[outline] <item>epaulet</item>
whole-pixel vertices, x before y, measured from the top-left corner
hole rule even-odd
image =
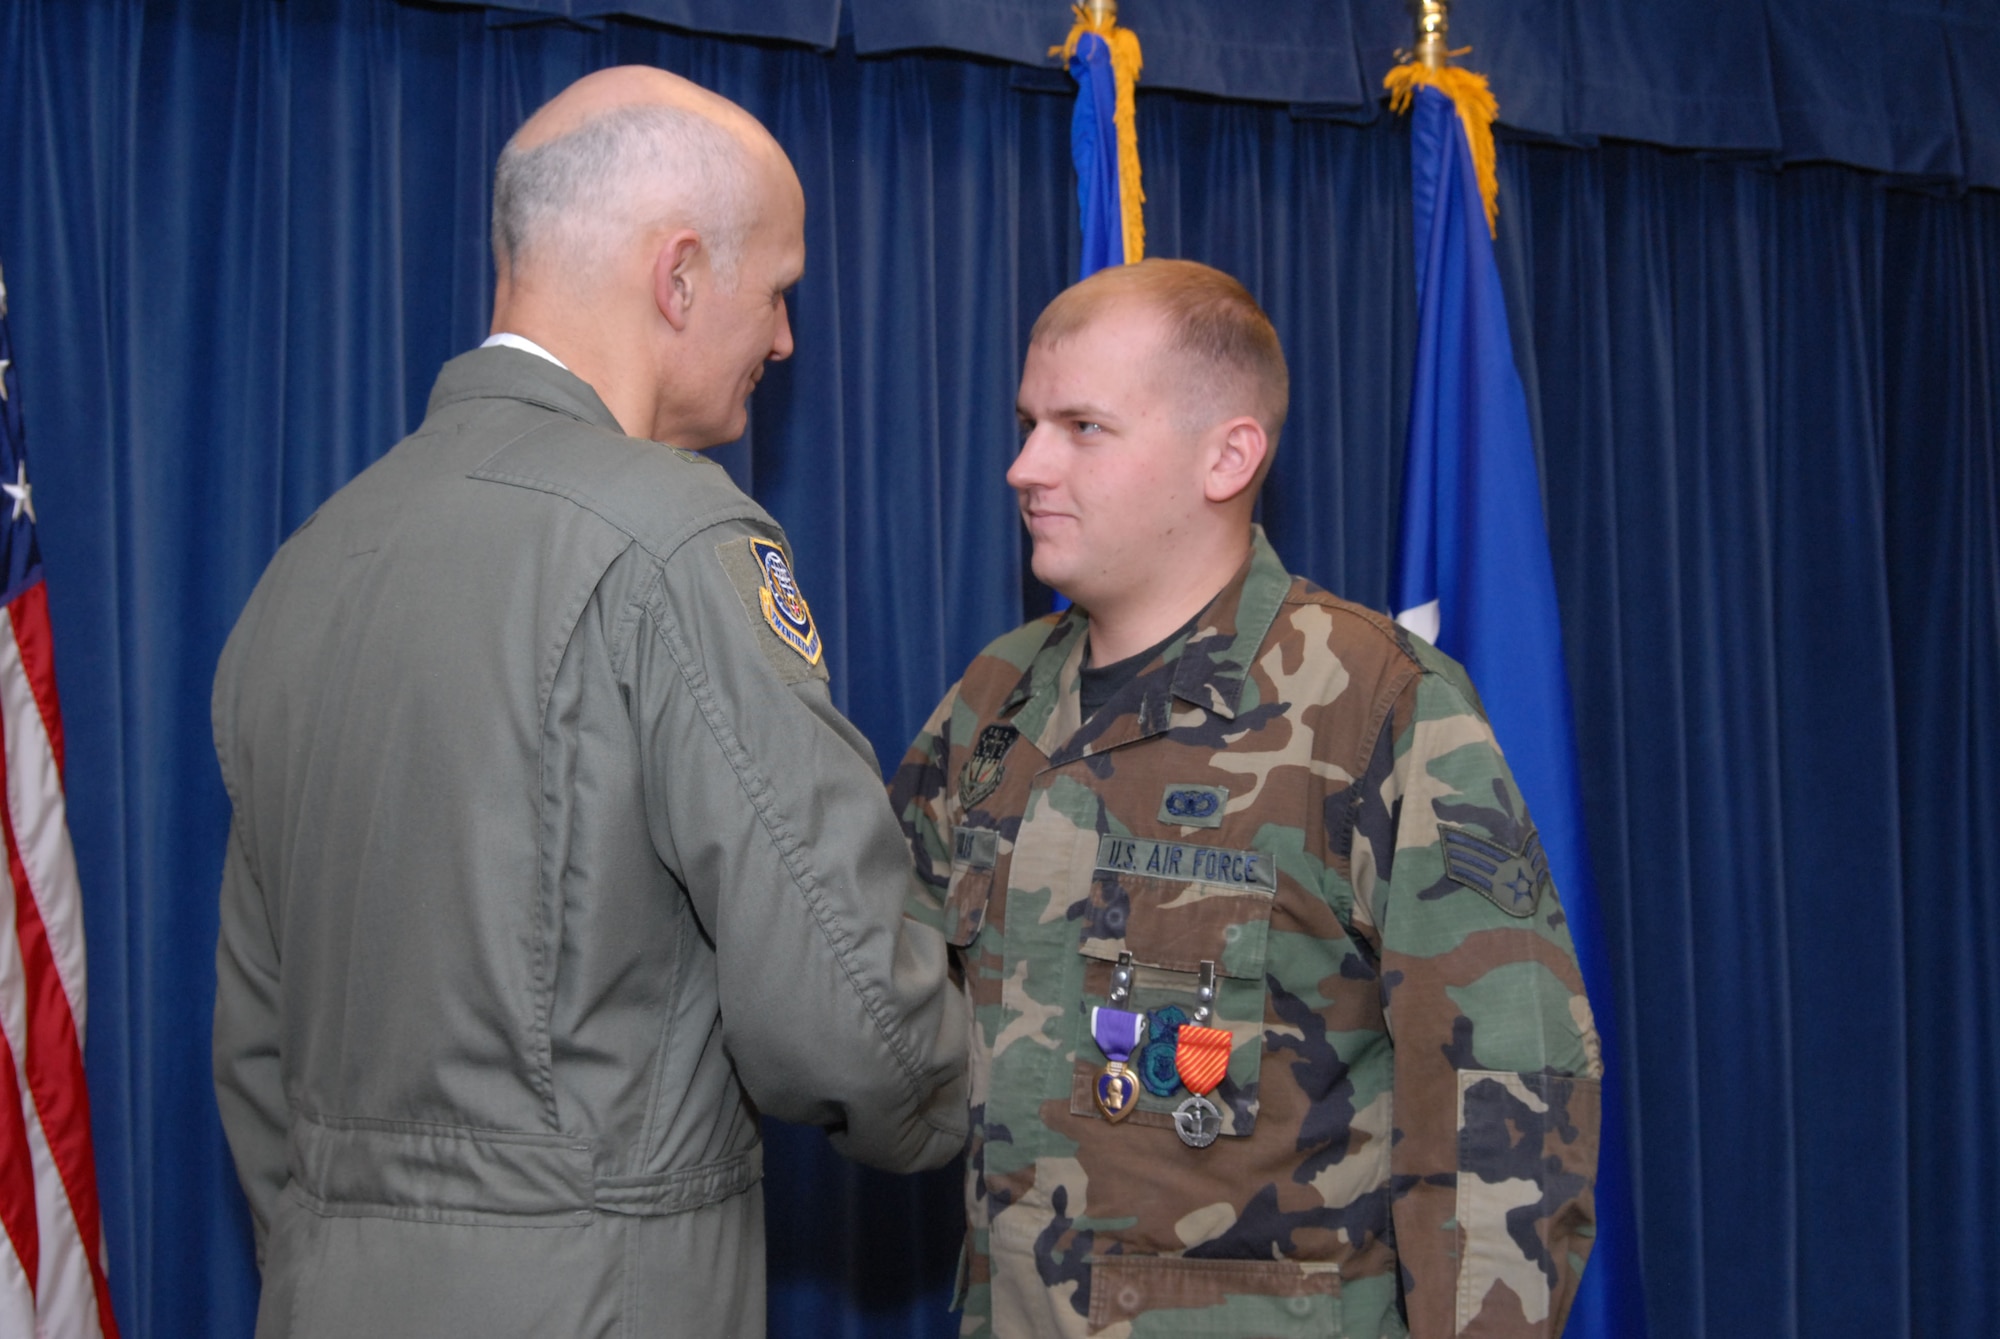
[[[1304,577],[1296,577],[1284,603],[1318,605],[1365,627],[1374,638],[1379,639],[1384,651],[1428,669],[1434,668],[1416,651],[1416,645],[1426,645],[1384,613],[1333,594]]]
[[[697,453],[628,437],[576,421],[552,418],[494,452],[470,477],[532,489],[564,498],[595,515],[663,557],[693,534],[727,519],[749,519],[777,528],[766,512],[738,488],[725,471]]]
[[[1455,689],[1483,720],[1486,715],[1482,700],[1463,665],[1421,637],[1392,622],[1388,624],[1393,629],[1404,651],[1421,666],[1425,673],[1441,679]]]

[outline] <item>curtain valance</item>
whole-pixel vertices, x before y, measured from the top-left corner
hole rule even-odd
[[[2000,80],[1975,74],[2000,70],[2000,7],[1971,0],[1671,0],[1619,7],[1590,0],[1456,0],[1452,7],[1452,42],[1472,49],[1465,62],[1490,76],[1504,125],[1529,134],[1587,144],[1604,137],[1764,156],[1779,162],[1833,161],[1942,184],[2000,188]],[[1145,43],[1144,88],[1295,105],[1300,114],[1371,120],[1379,108],[1382,76],[1412,38],[1403,0],[1126,0],[1121,18]],[[487,9],[494,24],[560,20],[590,24],[623,17],[721,36],[793,42],[828,50],[848,35],[861,55],[935,49],[1044,68],[1070,22],[1063,0],[442,0]]]

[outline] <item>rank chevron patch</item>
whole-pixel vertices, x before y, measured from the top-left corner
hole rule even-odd
[[[1481,894],[1507,915],[1518,918],[1528,918],[1536,912],[1542,892],[1549,880],[1547,863],[1538,834],[1530,828],[1523,848],[1516,851],[1458,825],[1441,822],[1439,826],[1448,877],[1457,883]]]

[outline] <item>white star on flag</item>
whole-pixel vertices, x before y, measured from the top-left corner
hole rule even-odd
[[[11,359],[0,359],[0,402],[8,399],[5,377],[7,371],[11,366]]]
[[[15,500],[10,520],[18,520],[24,511],[31,523],[38,523],[32,500],[32,488],[25,477],[25,463],[18,465],[17,480],[12,483],[0,483],[0,491]]]

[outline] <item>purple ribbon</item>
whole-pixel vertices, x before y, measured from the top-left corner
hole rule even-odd
[[[1101,1006],[1092,1008],[1092,1032],[1096,1041],[1111,1062],[1120,1063],[1127,1061],[1137,1046],[1144,1030],[1145,1015],[1131,1011]]]

